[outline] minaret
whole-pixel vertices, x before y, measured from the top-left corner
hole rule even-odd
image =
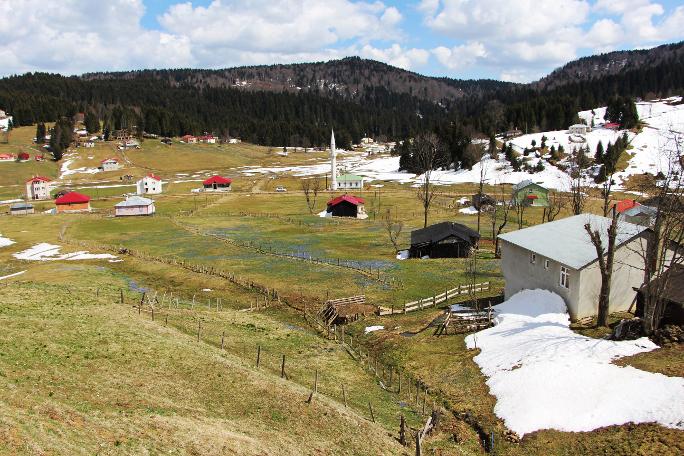
[[[331,156],[331,190],[336,191],[337,189],[337,175],[336,152],[336,147],[335,142],[334,131],[331,131],[331,140],[330,144]]]

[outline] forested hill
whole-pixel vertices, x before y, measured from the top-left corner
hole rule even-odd
[[[680,43],[642,51],[622,52],[584,58],[569,64],[536,83],[521,85],[488,80],[467,81],[423,76],[370,60],[350,58],[322,63],[246,67],[221,70],[154,70],[108,73],[95,73],[74,77],[37,73],[0,79],[0,107],[13,115],[17,126],[71,116],[77,112],[92,112],[112,128],[138,126],[150,133],[168,136],[209,132],[222,136],[229,135],[264,145],[321,145],[327,142],[332,127],[342,147],[366,135],[400,139],[428,130],[438,131],[449,145],[468,143],[464,139],[476,133],[489,134],[512,128],[550,130],[563,129],[576,121],[577,111],[604,105],[616,97],[654,98],[684,93],[684,45]]]
[[[90,73],[82,76],[84,80],[109,79],[132,79],[142,77],[151,77],[166,81],[173,86],[187,85],[199,88],[234,88],[247,91],[259,91],[301,93],[313,93],[321,96],[336,97],[351,101],[362,102],[368,93],[382,88],[392,93],[410,96],[422,101],[428,101],[446,106],[465,95],[470,95],[494,88],[508,88],[514,84],[491,80],[461,81],[445,78],[434,78],[397,68],[380,62],[353,57],[323,62],[281,65],[253,66],[214,70],[190,69],[158,70],[150,70],[110,73]]]
[[[666,65],[670,63],[681,63],[684,56],[684,42],[672,43],[645,50],[618,51],[580,58],[565,65],[555,70],[550,74],[531,85],[536,88],[545,89],[554,88],[569,84],[597,79],[614,75],[622,74],[636,70]]]

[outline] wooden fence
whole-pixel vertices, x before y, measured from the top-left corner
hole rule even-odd
[[[442,293],[410,302],[404,303],[402,307],[396,308],[393,306],[389,308],[383,306],[379,306],[379,315],[386,315],[403,314],[414,311],[436,306],[451,299],[461,295],[471,295],[480,292],[487,291],[491,291],[491,282],[487,281],[481,283],[462,285],[446,290]]]

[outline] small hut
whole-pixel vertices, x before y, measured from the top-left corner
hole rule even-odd
[[[149,216],[154,214],[156,210],[155,208],[154,201],[150,199],[135,195],[129,197],[124,201],[120,202],[115,205],[115,217],[128,216]]]
[[[365,202],[362,198],[346,194],[330,200],[327,204],[327,214],[336,217],[352,217],[362,219],[368,218],[365,212]]]
[[[17,203],[10,206],[10,215],[26,215],[34,213],[34,208],[32,204],[23,202],[21,203]]]
[[[90,197],[76,192],[69,192],[60,197],[55,200],[56,208],[57,213],[82,212],[88,212],[91,210],[90,203]]]
[[[205,191],[230,191],[231,189],[232,179],[217,175],[215,175],[203,181],[203,186]]]
[[[409,250],[409,258],[421,258],[427,256],[431,258],[458,258],[467,257],[473,248],[477,246],[480,236],[476,231],[464,225],[452,222],[442,222],[422,229],[411,231],[411,246]]]

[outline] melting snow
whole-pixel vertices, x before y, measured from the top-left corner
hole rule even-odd
[[[568,432],[589,431],[600,427],[631,422],[637,423],[656,422],[668,427],[684,429],[684,378],[672,377],[640,370],[629,366],[621,367],[610,363],[616,359],[657,349],[656,345],[647,338],[630,341],[612,341],[582,336],[569,329],[569,317],[563,301],[558,295],[544,290],[523,290],[493,309],[497,311],[496,326],[466,337],[467,348],[477,347],[483,351],[473,359],[488,378],[487,384],[497,400],[494,412],[505,421],[507,427],[521,435],[541,429],[555,429]]]
[[[409,258],[409,250],[402,250],[397,253],[396,258],[399,260],[404,260]]]
[[[382,330],[384,329],[384,326],[378,325],[374,326],[369,326],[364,329],[364,333],[367,334],[371,332]]]
[[[478,210],[473,206],[469,206],[471,207],[463,208],[459,209],[459,213],[465,214],[468,215],[473,215],[478,213]]]
[[[16,242],[12,240],[4,237],[0,234],[0,247],[3,247],[8,246],[15,243]]]
[[[15,258],[23,260],[36,261],[74,260],[99,259],[116,259],[116,257],[110,254],[92,254],[86,251],[81,251],[65,254],[60,254],[60,246],[47,243],[40,243],[24,251],[12,254]]]

